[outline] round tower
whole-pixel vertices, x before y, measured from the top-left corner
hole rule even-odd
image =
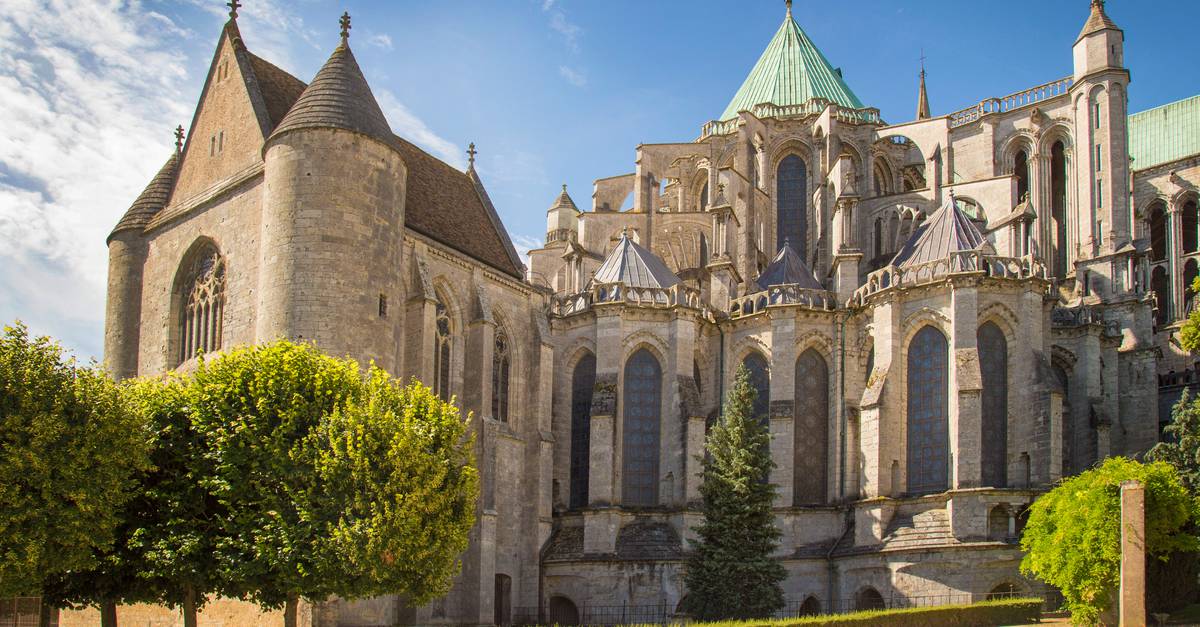
[[[177,174],[180,156],[179,147],[182,140],[182,127],[177,132],[177,149],[119,221],[107,239],[109,258],[105,319],[103,367],[117,380],[138,376],[143,271],[149,250],[143,229],[168,202]]]
[[[407,168],[396,147],[395,138],[348,45],[349,15],[343,15],[342,41],[264,145],[265,174],[256,337],[261,343],[279,338],[314,342],[327,354],[352,356],[362,363],[372,359],[393,372],[398,365],[398,320],[388,320],[401,312],[401,265]]]

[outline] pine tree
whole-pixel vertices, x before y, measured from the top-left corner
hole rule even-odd
[[[703,502],[704,520],[695,530],[699,538],[692,542],[693,553],[688,563],[685,581],[688,592],[684,609],[695,618],[704,620],[765,618],[785,606],[780,582],[787,576],[783,566],[771,558],[781,534],[775,526],[772,508],[776,487],[768,482],[769,473],[774,466],[769,454],[769,434],[767,428],[752,414],[756,392],[750,383],[748,370],[743,366],[737,370],[734,384],[727,397],[721,418],[707,436],[701,491]]]

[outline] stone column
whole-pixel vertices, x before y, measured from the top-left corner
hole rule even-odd
[[[952,419],[949,426],[949,434],[951,454],[950,486],[955,489],[979,487],[981,480],[981,437],[982,433],[981,398],[982,385],[977,344],[978,306],[978,294],[975,287],[959,285],[952,288],[952,333],[950,338],[954,370],[951,374],[951,388],[954,392],[951,413]]]
[[[1121,483],[1121,562],[1119,615],[1121,627],[1142,627],[1146,626],[1145,549],[1145,487],[1138,481],[1126,481]]]
[[[777,464],[770,477],[771,482],[778,486],[775,503],[778,508],[793,505],[794,432],[795,350],[795,318],[781,316],[772,319],[772,346],[770,370],[771,376],[769,412],[770,418],[769,428],[771,436],[770,449],[772,460]]]
[[[1173,200],[1168,208],[1168,256],[1170,272],[1170,301],[1171,307],[1170,320],[1179,320],[1184,318],[1186,306],[1184,302],[1185,287],[1182,274],[1183,268],[1181,210]]]

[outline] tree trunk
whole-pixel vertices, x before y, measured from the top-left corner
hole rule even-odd
[[[183,604],[183,611],[184,627],[197,627],[196,592],[194,586],[188,585],[185,588]]]
[[[117,627],[117,607],[115,602],[103,602],[100,607],[101,621],[101,627]]]
[[[298,596],[294,593],[289,593],[284,610],[284,627],[297,627],[297,616]]]

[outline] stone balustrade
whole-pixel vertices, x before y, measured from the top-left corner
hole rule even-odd
[[[800,287],[796,284],[773,286],[769,289],[734,299],[730,304],[729,313],[731,318],[739,318],[761,313],[770,307],[781,306],[792,306],[825,311],[833,311],[837,305],[834,295],[827,291]]]
[[[615,304],[635,307],[665,309],[679,306],[697,309],[702,308],[699,292],[681,283],[668,288],[650,288],[630,287],[623,283],[595,283],[583,292],[569,295],[556,295],[551,301],[551,313],[560,316],[567,316],[590,310],[594,307]]]
[[[952,253],[947,257],[907,267],[888,266],[869,274],[866,283],[856,291],[850,302],[860,306],[873,294],[891,288],[916,286],[936,282],[951,276],[965,274],[980,274],[995,278],[1018,279],[1035,278],[1048,279],[1046,268],[1037,260],[1029,256],[1018,258],[989,255],[979,251],[961,251]]]
[[[850,124],[882,124],[879,110],[875,108],[852,109],[838,106],[825,99],[815,98],[802,104],[781,106],[768,103],[755,105],[750,112],[759,119],[777,119],[800,118],[819,115],[832,105],[834,117],[840,122]],[[735,132],[740,121],[736,119],[707,122],[702,129],[702,138],[717,135],[723,135]]]
[[[955,128],[972,123],[989,114],[1006,112],[1030,105],[1062,95],[1068,92],[1073,83],[1073,77],[1068,77],[1044,84],[999,98],[992,98],[986,99],[973,106],[950,114],[950,127]]]

